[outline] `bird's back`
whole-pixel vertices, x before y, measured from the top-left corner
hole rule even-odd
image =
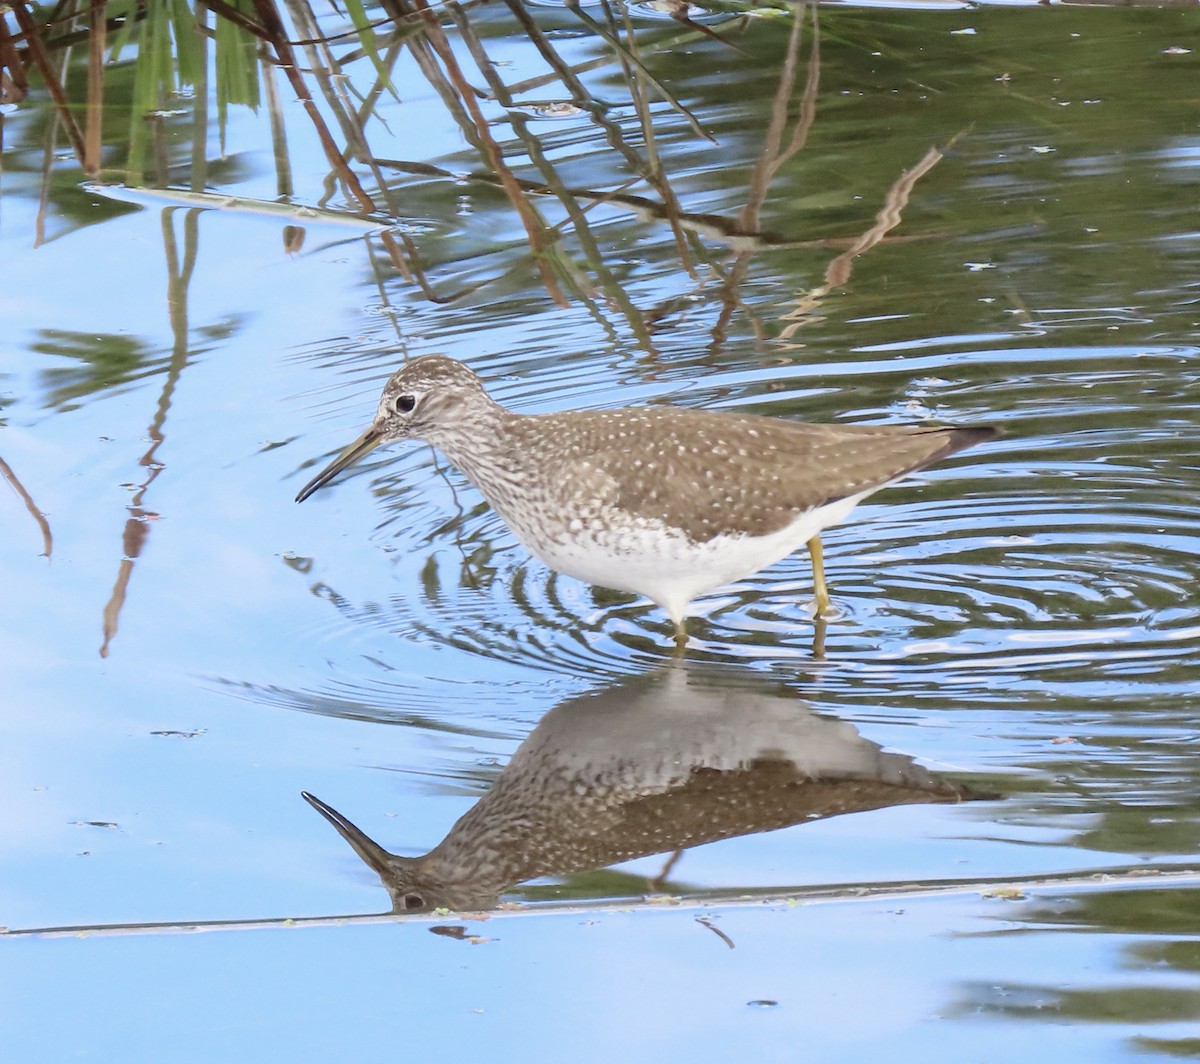
[[[616,511],[679,528],[692,542],[705,542],[723,533],[769,534],[791,523],[797,514],[874,490],[957,451],[1000,435],[996,428],[809,424],[773,418],[664,407],[545,414],[520,418],[526,453],[533,453],[556,502],[568,512]]]

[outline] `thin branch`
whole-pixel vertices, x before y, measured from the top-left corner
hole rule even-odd
[[[89,37],[85,153],[82,161],[84,172],[92,177],[99,172],[102,147],[103,108],[105,85],[105,55],[107,39],[107,29],[103,11],[108,0],[91,0],[89,20]]]
[[[715,138],[704,130],[695,117],[645,66],[618,38],[583,10],[578,0],[564,0],[564,5],[570,10],[590,29],[609,44],[620,56],[633,65],[669,106],[681,114],[696,135],[715,144]]]
[[[780,335],[780,340],[788,340],[808,320],[822,299],[834,289],[848,283],[857,257],[882,242],[886,234],[901,223],[903,209],[907,206],[916,183],[936,166],[945,155],[942,149],[930,148],[916,166],[902,173],[891,186],[879,211],[874,225],[855,240],[852,246],[832,260],[827,267],[823,284],[797,299],[796,306],[780,319],[789,323]]]
[[[529,203],[507,163],[503,151],[492,135],[475,93],[465,77],[437,18],[425,0],[416,0],[416,6],[423,14],[426,26],[426,39],[438,58],[459,98],[469,114],[481,148],[492,171],[499,179],[501,185],[525,227],[538,269],[548,292],[558,305],[567,307],[568,303],[545,258],[551,231]]]
[[[53,539],[50,527],[46,516],[37,506],[29,493],[17,477],[13,469],[0,457],[0,474],[10,485],[22,501],[41,531],[43,543],[43,556],[50,559],[52,553]]]
[[[61,118],[80,164],[85,165],[86,151],[84,138],[74,114],[69,107],[64,87],[50,60],[38,27],[27,8],[25,0],[12,0],[11,8],[24,37],[28,48],[42,77],[48,92]]]
[[[376,211],[376,205],[362,186],[358,178],[337,146],[297,66],[296,58],[272,0],[253,0],[268,37],[266,37],[295,92],[313,123],[326,156],[347,188],[367,213]],[[215,0],[204,0],[211,5]]]

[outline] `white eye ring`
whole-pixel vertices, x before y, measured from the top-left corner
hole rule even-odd
[[[399,414],[409,413],[413,410],[416,404],[416,397],[410,394],[404,394],[397,397],[393,404],[394,411]]]

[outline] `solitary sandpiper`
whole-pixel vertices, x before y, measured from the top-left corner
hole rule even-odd
[[[406,364],[386,382],[372,426],[298,493],[299,503],[380,444],[407,439],[422,439],[440,450],[479,490],[526,548],[553,568],[589,583],[644,595],[668,611],[678,643],[685,643],[684,612],[695,597],[762,569],[807,543],[812,558],[817,617],[829,610],[819,532],[845,518],[862,498],[952,453],[1000,435],[994,427],[805,424],[782,419],[665,406],[525,415],[508,411],[487,395],[479,378],[461,362],[442,356],[425,356]]]

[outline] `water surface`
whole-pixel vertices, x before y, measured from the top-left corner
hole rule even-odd
[[[281,82],[291,193],[281,203],[268,109],[230,108],[224,157],[210,128],[205,181],[192,187],[193,118],[186,97],[162,128],[163,171],[130,180],[123,138],[113,135],[100,173],[88,177],[59,135],[42,87],[3,116],[4,357],[0,362],[0,454],[53,538],[14,491],[5,502],[1,922],[11,929],[349,916],[391,907],[380,881],[298,796],[315,793],[394,854],[426,854],[487,794],[541,720],[586,703],[621,707],[674,668],[704,692],[729,675],[792,721],[810,712],[989,800],[908,804],[742,832],[697,846],[538,875],[501,892],[534,914],[466,925],[479,945],[429,933],[455,917],[222,934],[9,938],[4,995],[23,1020],[19,1059],[153,1055],[145,1031],[169,1031],[196,1061],[248,1047],[271,1060],[313,1044],[347,1055],[405,1017],[410,1049],[435,1051],[448,1021],[545,1059],[583,1029],[595,1060],[639,1038],[646,1059],[703,1055],[715,1037],[779,1060],[801,1030],[821,1060],[864,1059],[886,1045],[935,1059],[971,1059],[984,1038],[1005,1059],[1069,1036],[1070,1053],[1097,1060],[1194,1051],[1195,883],[1138,874],[1194,868],[1199,834],[1194,695],[1200,682],[1197,231],[1196,18],[1191,10],[878,9],[835,6],[793,38],[789,17],[713,23],[736,49],[652,13],[634,22],[643,64],[702,127],[647,88],[656,151],[678,208],[634,172],[649,151],[629,80],[595,31],[559,7],[529,9],[591,96],[579,109],[506,7],[482,7],[470,17],[514,100],[479,102],[486,129],[527,188],[557,179],[559,194],[521,200],[557,237],[536,255],[515,206],[406,50],[364,128],[377,171],[356,162],[376,210],[334,187],[310,121]],[[437,352],[468,361],[502,403],[523,411],[663,402],[823,421],[955,421],[1001,425],[1007,433],[870,499],[824,540],[837,616],[815,658],[809,564],[803,553],[698,603],[686,660],[671,665],[668,621],[651,604],[556,576],[527,556],[475,491],[424,446],[391,448],[297,508],[294,492],[368,422],[380,384],[406,358]],[[910,884],[954,889],[876,901],[847,895]],[[109,70],[114,100],[132,90],[130,58]],[[345,68],[364,95],[377,74],[364,56]],[[484,82],[457,29],[449,37],[472,83]],[[593,1005],[563,1007],[575,982]],[[1019,897],[979,893],[1015,881]]]

